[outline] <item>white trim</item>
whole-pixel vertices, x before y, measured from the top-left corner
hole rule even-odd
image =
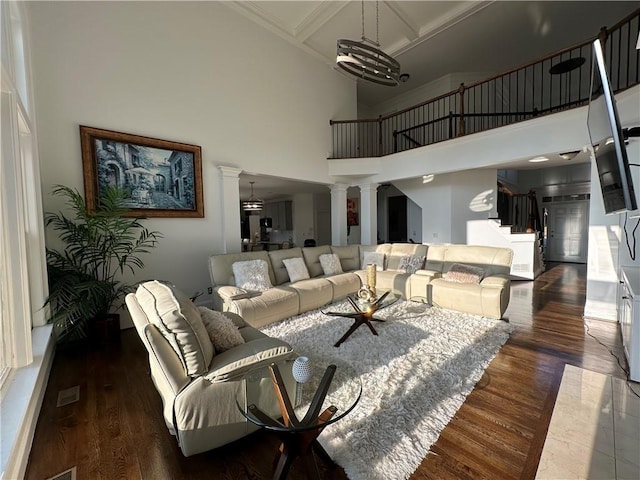
[[[14,370],[8,382],[4,387],[4,394],[0,403],[0,409],[3,413],[0,419],[0,436],[3,440],[0,444],[0,479],[6,480],[23,478],[25,474],[36,425],[50,373],[55,346],[51,324],[35,328],[32,332],[34,360],[30,365]]]

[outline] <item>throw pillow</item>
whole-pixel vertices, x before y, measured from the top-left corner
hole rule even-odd
[[[421,269],[423,265],[425,260],[425,256],[405,255],[400,259],[398,270],[404,271],[406,273],[410,274],[414,274],[417,270]]]
[[[239,330],[230,318],[220,312],[209,309],[205,307],[198,307],[203,322],[210,339],[214,346],[217,353],[223,352],[241,344],[246,343]]]
[[[384,271],[384,261],[385,257],[384,253],[378,252],[364,252],[363,258],[362,269],[366,269],[367,264],[377,264],[376,271]]]
[[[272,288],[268,270],[268,266],[265,260],[260,259],[236,262],[232,263],[232,268],[237,286],[245,290],[262,292]]]
[[[320,263],[323,270],[324,275],[334,275],[343,273],[342,267],[338,255],[334,253],[330,254],[323,254],[318,257]]]
[[[293,258],[284,259],[283,263],[287,271],[291,283],[292,282],[296,282],[305,279],[309,279],[310,277],[308,270],[304,261],[301,257],[295,257]]]
[[[448,281],[459,283],[470,283],[479,284],[484,276],[484,269],[470,265],[454,263],[450,267],[449,271],[444,274],[444,279]]]

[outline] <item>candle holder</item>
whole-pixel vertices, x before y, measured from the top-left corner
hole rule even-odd
[[[376,288],[376,274],[377,264],[368,264],[366,268],[366,285],[360,288],[357,294],[358,298],[362,303],[366,304],[370,304],[374,303],[377,299]]]

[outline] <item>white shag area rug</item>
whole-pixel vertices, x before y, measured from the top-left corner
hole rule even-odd
[[[333,345],[351,326],[353,319],[325,315],[318,310],[284,320],[260,329],[266,334],[289,342],[299,354],[323,361],[350,365],[361,377],[363,392],[359,404],[344,418],[325,429],[318,439],[336,463],[342,466],[351,480],[381,480],[406,479],[416,470],[441,432],[470,393],[490,362],[508,338],[512,328],[507,322],[442,309],[415,302],[401,301],[380,311],[374,316],[388,321],[373,323],[379,335],[375,337],[364,324],[337,349]],[[322,310],[349,311],[350,305],[345,300]]]

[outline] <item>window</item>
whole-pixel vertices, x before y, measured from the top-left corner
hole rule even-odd
[[[30,111],[31,99],[26,50],[27,45],[24,29],[24,6],[19,2],[3,2],[0,6],[2,18],[2,58],[0,83],[1,105],[1,115],[0,207],[0,382],[6,380],[12,369],[28,365],[32,362],[32,327],[45,324],[45,313],[42,307],[47,294],[42,207],[38,159],[36,155]]]

